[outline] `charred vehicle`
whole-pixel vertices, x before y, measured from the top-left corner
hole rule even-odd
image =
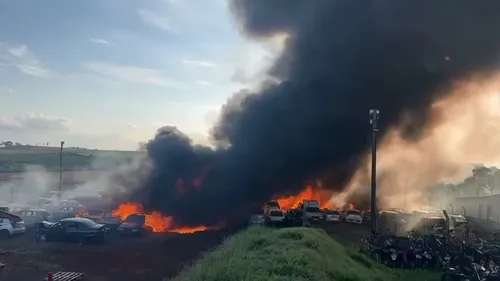
[[[36,235],[37,241],[52,241],[84,243],[97,242],[105,242],[106,228],[103,224],[98,224],[89,219],[83,218],[67,218],[61,220],[56,223],[44,222],[39,223],[38,226]]]
[[[122,222],[122,221],[121,217],[115,216],[111,213],[106,213],[108,214],[104,214],[101,218],[96,220],[97,223],[105,225],[108,231],[116,231],[118,227]]]
[[[117,230],[118,234],[124,236],[137,236],[141,237],[145,235],[148,231],[151,231],[151,228],[147,227],[146,224],[146,216],[143,214],[130,214],[119,226],[118,224]]]

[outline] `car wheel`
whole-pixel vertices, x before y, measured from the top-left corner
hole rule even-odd
[[[48,241],[47,240],[47,238],[46,234],[42,233],[40,233],[38,239],[39,237],[39,241],[44,242]]]
[[[6,239],[10,237],[10,235],[9,231],[4,229],[5,230],[0,230],[0,239]]]

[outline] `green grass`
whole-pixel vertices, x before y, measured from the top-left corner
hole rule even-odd
[[[204,256],[197,262],[189,266],[178,276],[172,281],[225,281],[229,280],[248,281],[279,281],[283,280],[298,281],[308,280],[321,281],[394,281],[398,280],[413,281],[438,281],[440,276],[435,273],[423,271],[393,270],[376,263],[353,250],[344,247],[332,239],[322,229],[302,228],[273,229],[257,227],[253,227],[227,239],[217,250]]]
[[[60,150],[58,147],[41,147],[34,146],[30,147],[16,147],[0,148],[0,172],[20,172],[26,170],[29,166],[34,165],[42,166],[48,170],[59,170]],[[63,170],[99,169],[110,169],[127,162],[131,161],[133,157],[142,152],[134,151],[110,151],[94,150],[74,148],[65,148],[63,154]]]

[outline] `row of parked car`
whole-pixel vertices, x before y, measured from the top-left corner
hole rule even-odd
[[[89,209],[73,199],[61,200],[43,198],[39,198],[30,204],[23,205],[9,204],[0,208],[0,238],[6,238],[17,235],[24,234],[29,227],[36,229],[36,238],[40,241],[51,241],[100,240],[102,236],[110,234],[142,236],[145,232],[150,230],[145,226],[145,215],[141,214],[133,214],[123,220],[113,214],[97,208]],[[96,203],[97,198],[91,202]]]
[[[303,224],[305,218],[308,223],[317,223],[321,222],[332,223],[338,223],[343,222],[357,224],[370,221],[370,212],[362,212],[356,209],[340,210],[331,210],[325,209],[321,210],[316,207],[294,208],[284,211],[276,206],[273,206],[265,208],[263,214],[251,216],[250,224],[265,225],[299,226]]]

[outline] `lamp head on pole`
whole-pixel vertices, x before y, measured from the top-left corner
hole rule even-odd
[[[379,115],[380,111],[377,109],[371,109],[369,110],[370,118],[370,124],[372,124],[373,130],[374,132],[378,132],[378,123]]]
[[[62,148],[65,143],[64,141],[61,141],[61,146]]]

